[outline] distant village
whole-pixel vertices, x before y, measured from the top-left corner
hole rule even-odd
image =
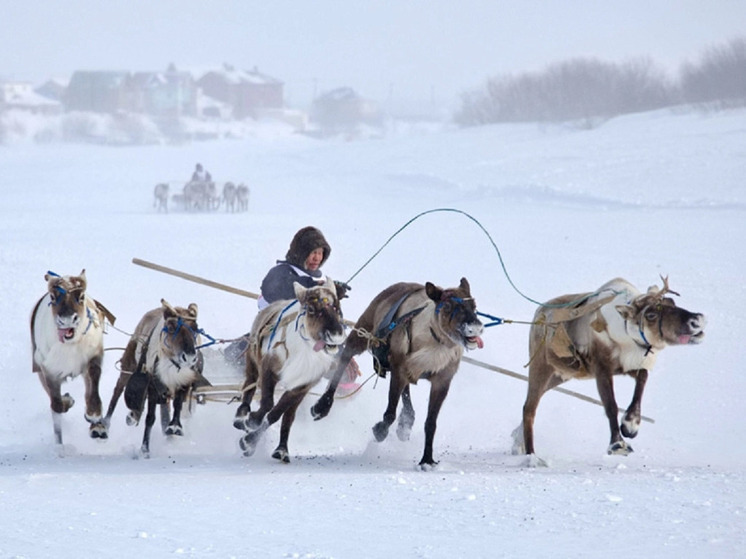
[[[3,139],[3,117],[7,115],[31,114],[40,117],[61,117],[76,115],[75,122],[64,123],[64,139],[82,139],[93,134],[95,115],[118,119],[120,129],[124,120],[132,133],[118,136],[126,143],[141,143],[146,138],[160,135],[172,139],[206,139],[219,136],[218,129],[210,124],[271,119],[285,123],[299,132],[320,135],[351,133],[361,126],[380,126],[383,116],[376,103],[362,97],[350,88],[342,87],[320,94],[308,112],[285,107],[283,81],[253,68],[249,70],[237,68],[228,64],[196,74],[178,68],[172,64],[162,72],[134,71],[75,71],[68,80],[51,79],[36,87],[25,81],[0,80],[0,143]],[[188,126],[187,122],[204,124]],[[154,126],[158,129],[146,132]]]

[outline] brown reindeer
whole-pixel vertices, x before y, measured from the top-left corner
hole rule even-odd
[[[537,407],[544,393],[570,379],[594,378],[608,419],[611,435],[608,454],[628,455],[633,450],[623,437],[634,438],[638,433],[641,420],[641,401],[646,381],[660,351],[668,345],[699,344],[704,336],[705,316],[678,307],[668,293],[679,295],[669,289],[667,278],[663,278],[663,288],[653,286],[643,295],[625,279],[617,278],[607,283],[594,293],[559,296],[537,309],[530,333],[529,350],[530,356],[528,394],[523,409],[523,422],[513,433],[515,454],[523,453],[534,456],[528,463],[532,465],[546,465],[545,461],[535,458],[533,427]],[[620,427],[613,383],[613,375],[630,375],[635,381],[634,395],[625,413]]]
[[[62,276],[49,272],[44,276],[47,283],[47,292],[34,306],[31,316],[32,370],[37,373],[50,399],[56,444],[62,445],[61,414],[67,412],[74,405],[74,400],[69,393],[61,394],[61,385],[63,381],[82,374],[85,381],[86,419],[90,424],[89,433],[92,438],[107,439],[107,427],[102,419],[102,406],[99,394],[99,385],[103,355],[103,333],[105,316],[114,324],[114,318],[106,309],[86,294],[87,283],[84,269],[78,276]]]
[[[401,283],[394,284],[376,296],[361,316],[347,339],[336,369],[327,389],[310,411],[316,420],[321,419],[329,413],[337,386],[350,360],[374,344],[380,344],[374,351],[375,363],[379,374],[385,375],[386,370],[391,370],[388,403],[382,420],[372,428],[377,441],[383,441],[396,417],[399,399],[404,403],[396,432],[400,440],[408,440],[414,420],[409,386],[424,378],[430,381],[431,385],[427,417],[425,423],[425,449],[419,464],[424,470],[438,464],[433,458],[433,442],[439,412],[449,390],[452,379],[456,373],[464,350],[482,347],[481,335],[483,326],[476,314],[476,304],[471,295],[468,281],[462,277],[459,287],[444,289],[431,284]],[[375,333],[375,340],[371,340],[369,333]]]
[[[210,385],[202,375],[203,359],[198,347],[200,330],[197,321],[197,305],[193,303],[186,308],[172,306],[162,299],[162,307],[147,312],[139,322],[126,348],[121,360],[121,373],[113,392],[105,419],[108,426],[122,392],[129,410],[126,420],[129,425],[138,425],[146,400],[148,405],[141,452],[145,458],[149,456],[150,433],[155,420],[156,405],[160,403],[162,431],[167,435],[184,435],[180,419],[183,402],[189,389],[196,385]],[[170,418],[169,401],[173,402],[174,415]]]
[[[279,444],[271,456],[285,463],[289,462],[288,439],[298,406],[310,390],[332,367],[340,345],[344,342],[345,334],[336,286],[328,279],[326,284],[306,289],[298,283],[294,284],[296,301],[281,300],[273,303],[258,313],[251,329],[242,402],[237,411],[233,425],[247,432],[239,441],[245,457],[253,455],[259,440],[268,427],[282,418]],[[261,391],[260,408],[254,412],[249,410],[257,386]],[[275,405],[274,394],[277,387],[285,390]]]

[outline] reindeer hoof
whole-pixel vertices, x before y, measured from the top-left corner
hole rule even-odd
[[[628,438],[632,438],[636,437],[639,431],[640,423],[640,419],[631,419],[624,418],[621,425],[621,431],[624,437]]]
[[[247,416],[238,416],[234,418],[233,423],[234,428],[235,428],[242,431],[246,431],[247,429]]]
[[[530,454],[526,456],[524,463],[523,461],[523,466],[528,468],[545,467],[549,466],[548,462],[541,458],[540,458],[534,454]]]
[[[73,397],[69,393],[65,393],[61,398],[62,402],[62,413],[64,413],[74,406],[75,401]]]
[[[183,436],[184,432],[182,426],[178,425],[168,425],[165,431],[166,436],[167,435],[174,436]]]
[[[245,457],[250,457],[255,453],[257,441],[256,437],[251,436],[255,433],[252,432],[245,435],[239,440],[239,445]]]
[[[290,463],[289,452],[285,449],[278,448],[273,452],[272,457],[284,463]]]
[[[131,410],[126,417],[126,422],[128,426],[134,426],[138,425],[140,417],[140,413],[133,410]]]
[[[408,425],[399,423],[397,427],[396,433],[399,440],[403,442],[409,441],[411,434],[412,425]]]
[[[100,422],[101,423],[92,424],[89,429],[89,434],[91,438],[96,439],[108,439],[108,433],[105,424]]]
[[[608,449],[607,454],[612,455],[617,455],[626,456],[633,452],[632,447],[622,440],[623,441],[618,441],[611,444]]]
[[[381,442],[387,438],[389,429],[389,425],[383,421],[376,424],[373,428],[373,433],[375,438],[377,442]]]
[[[433,460],[434,461],[421,461],[419,464],[419,469],[422,471],[431,471],[437,468],[438,462]]]

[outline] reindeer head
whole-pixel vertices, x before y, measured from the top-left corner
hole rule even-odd
[[[303,309],[299,319],[303,321],[304,336],[314,341],[314,350],[319,351],[323,349],[326,353],[335,354],[345,339],[345,333],[339,301],[335,285],[328,278],[324,285],[306,288],[298,283],[294,283],[295,295]]]
[[[192,303],[186,308],[172,306],[165,300],[161,299],[163,310],[163,325],[160,335],[160,349],[163,355],[169,359],[179,368],[183,367],[192,368],[200,362],[200,356],[197,347],[198,343],[199,327],[197,323],[197,314],[198,308],[196,304]]]
[[[426,295],[436,303],[435,315],[440,328],[456,343],[461,345],[470,350],[483,347],[483,342],[480,336],[484,328],[476,313],[476,303],[470,292],[470,285],[466,278],[462,278],[459,287],[444,289],[427,282],[425,286]]]
[[[703,340],[706,321],[705,316],[699,313],[693,313],[677,306],[673,299],[664,295],[669,294],[680,295],[669,288],[668,279],[661,276],[663,286],[659,289],[655,286],[651,286],[646,293],[637,297],[626,305],[620,305],[615,308],[628,324],[632,326],[632,332],[637,331],[644,343],[651,347],[660,348],[669,345],[696,344]]]
[[[87,316],[85,301],[85,291],[87,285],[84,268],[78,276],[60,276],[50,271],[46,273],[44,277],[47,282],[48,295],[50,300],[49,304],[58,330],[58,340],[63,343],[72,341],[75,337],[79,326],[84,323]]]

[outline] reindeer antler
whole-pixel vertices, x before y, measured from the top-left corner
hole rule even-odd
[[[186,319],[192,320],[196,320],[198,312],[198,308],[196,303],[190,303],[187,309],[180,307],[174,307],[164,299],[162,297],[161,302],[162,306],[172,312],[177,316]]]
[[[658,290],[653,287],[649,288],[649,293],[654,296],[655,299],[661,300],[665,294],[669,293],[680,297],[680,294],[670,289],[668,282],[668,276],[664,276],[660,275],[663,284],[662,288]]]

